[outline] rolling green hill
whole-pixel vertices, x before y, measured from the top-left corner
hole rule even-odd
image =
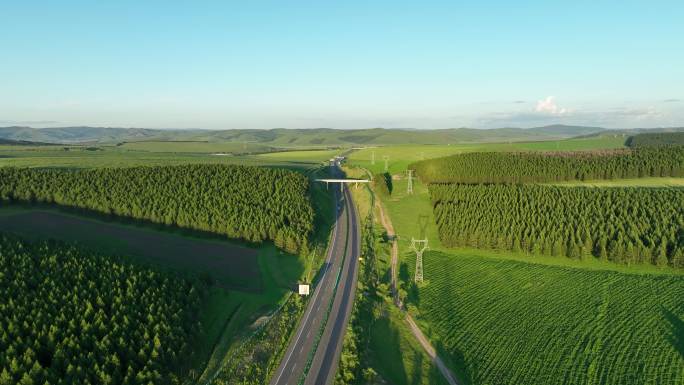
[[[603,128],[575,126],[554,125],[527,129],[519,128],[508,128],[486,129],[460,128],[431,130],[371,128],[367,129],[345,130],[327,128],[295,129],[278,128],[265,130],[252,129],[220,130],[197,130],[193,129],[171,130],[131,128],[83,127],[32,128],[28,127],[0,127],[0,138],[6,139],[55,143],[84,143],[88,142],[109,143],[141,141],[197,141],[255,143],[277,147],[315,147],[338,146],[380,145],[413,143],[414,144],[432,144],[550,140],[567,138],[604,132]]]

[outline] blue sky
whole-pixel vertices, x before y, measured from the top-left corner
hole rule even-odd
[[[173,128],[212,128],[333,127],[337,128],[400,127],[421,128],[531,126],[558,123],[624,127],[684,126],[684,2],[678,1],[414,1],[168,1],[7,1],[0,4],[0,125],[20,124],[38,126],[86,125]]]

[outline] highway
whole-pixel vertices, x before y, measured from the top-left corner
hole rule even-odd
[[[336,373],[347,323],[351,314],[355,293],[360,247],[359,228],[356,211],[348,188],[344,185],[340,194],[338,186],[334,186],[335,212],[336,220],[326,259],[321,269],[319,280],[315,287],[302,317],[279,366],[271,379],[271,385],[286,385],[299,384],[304,377],[304,384],[331,384]]]

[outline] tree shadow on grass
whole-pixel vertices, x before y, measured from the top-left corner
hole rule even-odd
[[[664,317],[669,323],[670,329],[670,335],[668,336],[668,340],[678,353],[679,353],[680,357],[684,358],[684,320],[676,314],[670,310],[663,307],[662,309]]]
[[[406,384],[408,381],[402,355],[402,351],[400,337],[399,333],[392,324],[388,314],[375,321],[373,326],[372,345],[373,352],[371,354],[376,362],[374,366],[382,377],[389,380],[390,383],[399,384]]]
[[[419,226],[420,230],[420,239],[425,239],[426,237],[427,232],[427,228],[429,225],[430,216],[425,214],[420,214],[417,219],[417,222]]]
[[[442,359],[444,363],[452,372],[460,385],[468,385],[473,384],[472,374],[467,365],[465,357],[461,351],[455,348],[447,349],[440,340],[433,342],[433,345],[438,356]]]

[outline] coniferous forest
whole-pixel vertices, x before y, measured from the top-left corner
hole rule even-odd
[[[679,132],[670,132],[648,133],[637,134],[628,138],[625,144],[630,147],[653,147],[673,145],[684,145],[684,130]]]
[[[430,190],[440,237],[446,246],[464,246],[512,251],[554,256],[565,256],[578,259],[593,257],[620,263],[647,263],[684,267],[684,189],[672,188],[599,188],[532,185],[472,185],[454,184],[446,185],[432,184]]]
[[[415,163],[409,166],[417,171],[417,175],[426,183],[518,183],[623,178],[684,176],[684,147],[680,146],[654,148],[642,148],[630,150],[611,150],[576,152],[556,152],[542,153],[536,152],[514,153],[495,152],[469,153],[427,160]]]
[[[0,235],[0,307],[0,385],[83,384],[181,384],[181,371],[187,363],[193,339],[199,331],[198,313],[203,291],[200,285],[179,277],[121,259],[99,255],[65,244],[48,242],[30,243]]]
[[[70,171],[47,169],[0,168],[0,199],[7,200],[47,202],[165,224],[217,233],[254,242],[273,240],[277,246],[294,253],[307,247],[308,239],[313,229],[314,213],[309,199],[308,180],[305,176],[288,170],[231,165],[184,165],[182,166],[111,168]]]

